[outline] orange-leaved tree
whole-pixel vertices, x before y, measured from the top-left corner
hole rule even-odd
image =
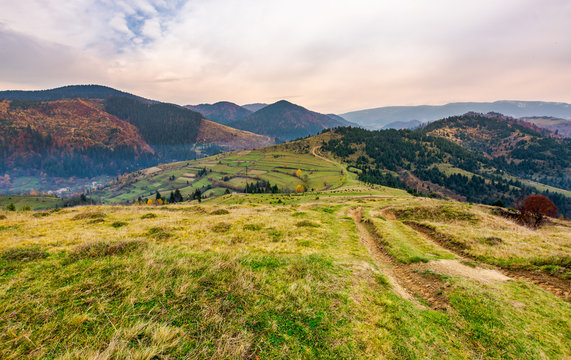
[[[558,212],[558,209],[552,201],[548,198],[542,195],[529,195],[523,202],[519,208],[523,220],[527,223],[532,225],[536,227],[540,226],[543,221],[545,216],[556,217]]]

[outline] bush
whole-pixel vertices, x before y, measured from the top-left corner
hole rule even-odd
[[[7,205],[6,210],[11,211],[16,211],[16,207],[14,203],[9,203],[11,204]]]
[[[557,217],[558,209],[550,199],[542,195],[529,195],[518,208],[520,215],[520,222],[533,227],[538,227],[542,225],[546,216],[551,217]]]

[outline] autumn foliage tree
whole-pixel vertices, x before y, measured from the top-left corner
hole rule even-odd
[[[546,216],[552,217],[556,217],[558,213],[558,209],[550,199],[542,195],[531,195],[525,198],[519,207],[521,219],[524,222],[535,227],[539,227],[543,222]]]

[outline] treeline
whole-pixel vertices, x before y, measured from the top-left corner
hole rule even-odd
[[[257,193],[278,193],[280,192],[276,184],[272,186],[270,182],[265,180],[261,180],[254,183],[249,183],[247,182],[245,187],[244,190],[245,193],[252,193],[250,194]]]
[[[105,100],[105,111],[136,126],[147,143],[152,146],[157,145],[174,145],[195,144],[202,118],[202,114],[181,107],[177,105],[162,103],[150,104],[141,102],[134,99],[123,97],[112,97]]]

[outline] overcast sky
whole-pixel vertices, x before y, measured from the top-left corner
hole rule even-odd
[[[286,99],[317,111],[339,113],[366,108],[391,105],[441,104],[454,101],[535,100],[571,102],[571,0],[393,0],[175,0],[19,0],[0,2],[0,89],[40,89],[72,84],[103,84],[150,98],[184,105],[228,100],[241,104]]]

